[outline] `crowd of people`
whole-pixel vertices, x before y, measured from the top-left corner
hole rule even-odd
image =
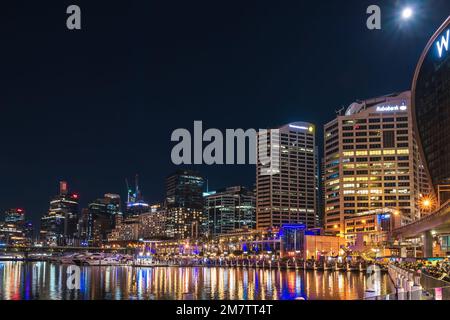
[[[445,281],[450,282],[450,261],[447,259],[435,262],[419,260],[414,262],[404,262],[397,264],[399,266],[405,269],[428,275],[434,278]]]

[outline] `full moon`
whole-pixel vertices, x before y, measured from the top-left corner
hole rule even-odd
[[[413,10],[412,9],[408,7],[409,8],[405,8],[402,12],[402,17],[403,19],[407,19],[411,18],[413,14]]]

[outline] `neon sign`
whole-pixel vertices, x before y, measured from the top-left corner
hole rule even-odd
[[[446,53],[447,52],[449,51],[450,30],[450,29],[448,29],[445,34],[446,35],[442,35],[441,39],[436,42],[436,46],[438,51],[439,58],[443,58],[442,57],[444,53],[444,48]]]

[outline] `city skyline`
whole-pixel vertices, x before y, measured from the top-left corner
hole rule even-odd
[[[319,150],[322,155],[321,139],[322,125],[334,117],[334,111],[356,100],[409,89],[413,72],[423,46],[445,17],[449,4],[444,1],[436,1],[416,21],[401,27],[393,23],[396,6],[380,1],[383,12],[383,30],[371,32],[364,26],[367,3],[356,1],[344,9],[337,4],[312,5],[304,4],[271,4],[270,10],[284,18],[261,18],[269,7],[263,4],[254,9],[250,4],[238,5],[240,16],[232,3],[220,14],[210,16],[205,13],[212,5],[181,5],[191,18],[176,13],[177,23],[170,28],[156,12],[170,13],[165,4],[137,6],[130,4],[125,9],[135,21],[124,19],[117,25],[109,18],[91,18],[99,9],[97,4],[83,4],[86,14],[86,27],[78,35],[67,34],[65,30],[48,32],[58,22],[58,8],[41,9],[36,3],[25,8],[9,3],[7,9],[13,13],[20,12],[19,21],[5,20],[6,27],[25,37],[18,43],[15,32],[5,35],[5,42],[15,48],[14,52],[4,51],[5,58],[12,59],[19,53],[22,63],[6,66],[4,72],[9,90],[3,97],[5,109],[1,130],[5,154],[0,161],[0,174],[6,190],[0,195],[0,208],[2,212],[10,208],[24,207],[35,223],[46,212],[49,200],[53,195],[57,181],[68,180],[86,204],[107,192],[125,194],[124,178],[139,173],[147,202],[156,202],[163,197],[162,185],[166,175],[177,168],[170,164],[170,132],[179,127],[190,128],[193,120],[204,120],[208,127],[225,128],[272,127],[301,120],[317,125]],[[193,167],[208,177],[211,190],[234,185],[251,186],[254,182],[254,166],[211,167]],[[338,29],[319,13],[330,10],[343,13],[337,18]],[[104,13],[118,18],[124,7],[111,4]],[[32,36],[20,32],[35,23],[43,26]],[[72,48],[71,59],[57,57],[65,46]],[[222,24],[228,25],[229,16],[240,20],[237,26],[223,30]],[[140,42],[142,34],[149,34],[154,43]],[[39,66],[26,59],[28,51],[40,62]],[[211,24],[211,32],[200,29],[201,22]],[[200,22],[184,29],[193,16]],[[83,49],[86,44],[96,53],[92,55]],[[351,58],[354,64],[337,63]],[[189,50],[181,55],[175,53],[183,48]],[[218,117],[210,109],[219,110],[222,116]],[[29,114],[26,118],[21,115],[23,109]],[[26,79],[16,76],[25,72]],[[57,70],[68,70],[66,76]],[[33,45],[40,40],[39,50]],[[235,52],[244,53],[237,59]],[[85,77],[92,71],[95,76]]]
[[[284,308],[279,302],[313,300],[417,300],[450,300],[450,0],[384,0],[352,0],[321,3],[257,1],[191,2],[130,1],[119,4],[80,0],[54,5],[11,3],[2,6],[8,17],[1,20],[5,46],[1,53],[4,92],[0,93],[0,143],[3,147],[0,164],[0,278],[0,300],[172,300],[173,310],[161,303],[162,311],[179,315],[248,315],[271,316]]]

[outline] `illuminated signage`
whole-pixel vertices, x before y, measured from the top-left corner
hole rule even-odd
[[[378,106],[376,109],[377,112],[390,112],[401,111],[405,111],[407,110],[407,106],[404,104],[400,105],[388,105]]]
[[[438,51],[439,58],[442,58],[444,54],[444,53],[449,51],[450,30],[450,29],[448,29],[445,33],[445,34],[441,36],[441,39],[436,42],[436,46]]]
[[[314,131],[314,127],[310,126],[310,127],[303,126],[293,125],[289,125],[290,128],[295,129],[303,130],[308,131],[312,133]]]
[[[294,125],[289,125],[290,128],[302,130],[308,130],[308,129],[307,127]]]

